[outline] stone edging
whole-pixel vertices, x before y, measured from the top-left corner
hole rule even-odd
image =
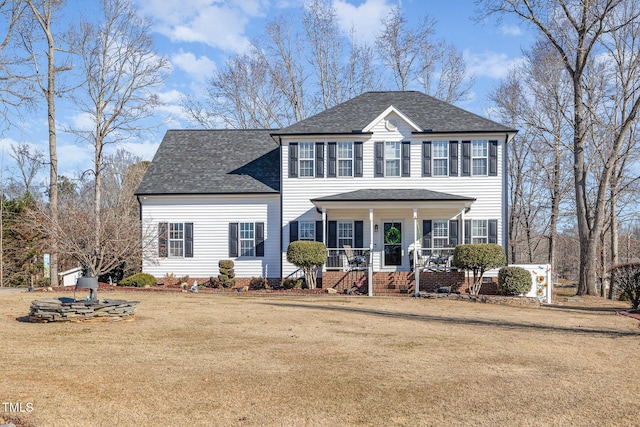
[[[139,301],[115,300],[106,299],[102,301],[75,301],[71,298],[46,298],[32,301],[30,312],[28,316],[29,321],[33,323],[66,322],[105,321],[110,322],[128,320],[132,320],[135,315],[135,310]]]

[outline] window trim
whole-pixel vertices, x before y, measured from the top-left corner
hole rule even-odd
[[[449,141],[440,140],[436,141],[431,141],[431,163],[432,161],[431,170],[431,176],[436,177],[445,177],[449,176],[450,149],[450,145]],[[437,173],[436,160],[444,161],[444,165],[445,173]],[[436,147],[437,145],[445,147],[446,155],[444,156],[437,156],[436,153],[437,152]]]
[[[238,248],[239,250],[238,257],[255,257],[256,248],[256,237],[255,222],[238,222]],[[250,249],[251,254],[245,254],[243,248],[243,242],[251,242]],[[249,231],[251,232],[252,237],[243,237],[243,232],[247,232]],[[252,225],[250,230],[243,230],[243,226],[247,225]]]
[[[298,171],[297,178],[316,178],[316,142],[310,142],[304,141],[298,143]],[[306,175],[302,173],[308,169],[302,167],[303,162],[310,162],[310,169],[311,175]],[[303,157],[305,147],[310,147],[311,151],[309,157]]]
[[[471,151],[470,155],[471,163],[471,168],[470,166],[472,176],[489,176],[489,141],[485,139],[476,139],[471,141]],[[485,155],[480,156],[475,155],[474,145],[479,142],[483,143]],[[484,160],[484,173],[475,173],[475,160]]]
[[[354,177],[354,145],[353,141],[338,141],[336,148],[336,176],[340,178],[349,178]],[[341,162],[350,162],[350,174],[346,175],[341,173],[341,168],[340,166]],[[340,157],[341,149],[340,151],[341,145],[346,145],[344,144],[348,144],[350,153],[351,153],[350,157]]]
[[[298,224],[298,240],[307,241],[316,241],[316,221],[299,221]],[[311,228],[306,230],[307,233],[310,233],[311,237],[303,237],[303,235],[304,225],[309,226],[310,224]]]
[[[384,141],[383,152],[383,176],[391,178],[398,178],[402,176],[402,141]],[[387,163],[391,161],[397,162],[398,168],[397,166],[398,175],[389,175],[387,169]],[[397,149],[398,157],[389,158],[387,155],[387,144],[397,144],[397,148],[394,147],[394,153]]]
[[[471,229],[470,240],[472,244],[485,244],[489,242],[489,219],[471,219]],[[484,224],[484,228],[486,232],[484,235],[476,234],[475,233],[477,226],[475,225],[482,221]],[[477,239],[484,239],[480,242],[475,240]]]
[[[185,227],[184,222],[169,222],[167,232],[168,258],[183,258],[185,251]],[[171,243],[179,243],[179,254],[174,254],[174,249],[176,249]],[[179,235],[181,237],[173,237],[174,233]],[[176,231],[178,225],[180,229]]]

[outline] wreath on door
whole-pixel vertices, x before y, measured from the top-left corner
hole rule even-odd
[[[387,244],[397,244],[401,242],[401,234],[399,230],[394,226],[393,226],[387,230],[384,236],[386,245]]]

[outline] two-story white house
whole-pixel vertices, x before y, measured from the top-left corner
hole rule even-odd
[[[417,290],[420,282],[433,284],[434,273],[443,284],[452,248],[459,243],[499,243],[506,248],[507,228],[507,145],[517,131],[416,91],[399,92],[368,92],[289,127],[277,130],[208,130],[167,132],[137,192],[144,227],[158,231],[152,247],[153,256],[143,262],[143,271],[160,278],[168,273],[203,278],[217,275],[219,259],[233,259],[238,280],[261,276],[274,281],[297,274],[297,268],[286,261],[286,248],[292,240],[322,240],[328,248],[328,260],[321,274],[323,287],[348,288],[355,278],[372,284],[370,291],[399,288]],[[411,274],[417,264],[420,275]]]

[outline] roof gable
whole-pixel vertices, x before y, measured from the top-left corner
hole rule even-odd
[[[392,108],[397,113],[407,118],[417,132],[434,133],[448,133],[517,132],[515,130],[460,108],[417,91],[388,91],[386,92],[367,92],[327,110],[278,131],[273,131],[273,136],[325,134],[356,134],[366,132],[374,121],[388,110]]]
[[[423,130],[409,118],[395,107],[391,105],[370,123],[362,130],[363,133],[367,133],[372,131],[373,127],[377,125],[381,121],[387,118],[390,114],[394,113],[400,117],[404,121],[416,132],[420,132]],[[388,126],[392,126],[397,128],[397,123],[393,123],[393,119],[389,121]]]

